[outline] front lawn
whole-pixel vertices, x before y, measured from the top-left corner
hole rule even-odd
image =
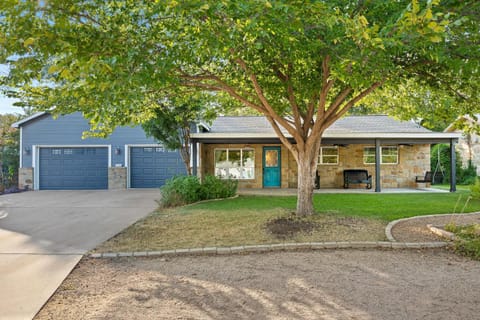
[[[384,228],[388,222],[397,219],[419,215],[444,214],[463,211],[468,212],[480,211],[480,201],[474,200],[467,201],[468,193],[425,193],[421,194],[319,194],[314,196],[314,202],[317,213],[313,216],[299,219],[292,216],[296,203],[296,197],[242,196],[238,198],[207,202],[171,209],[160,209],[122,232],[97,248],[96,252],[160,250],[164,249],[229,246],[286,242],[347,241],[385,241]]]

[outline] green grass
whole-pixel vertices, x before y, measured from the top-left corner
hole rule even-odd
[[[457,192],[470,192],[470,185],[456,185]],[[435,189],[446,190],[450,190],[450,185],[448,184],[437,184],[430,186]]]
[[[276,243],[283,242],[356,241],[380,241],[385,240],[384,228],[389,221],[419,215],[456,213],[480,211],[480,200],[468,200],[469,193],[421,193],[416,194],[318,194],[314,196],[315,215],[301,219],[315,225],[315,229],[306,233],[302,232],[280,239],[265,227],[274,219],[291,217],[296,205],[296,196],[242,196],[232,199],[206,202],[175,208],[159,210],[125,230],[96,249],[97,252],[158,250],[167,249]]]
[[[314,207],[317,212],[333,214],[341,216],[349,216],[371,218],[389,221],[419,215],[439,214],[480,211],[480,200],[469,200],[465,208],[469,193],[425,193],[403,194],[314,194]],[[282,197],[256,196],[243,196],[233,199],[198,204],[190,208],[218,211],[239,210],[265,210],[273,208],[283,208],[294,211],[296,204],[296,197],[292,196]]]

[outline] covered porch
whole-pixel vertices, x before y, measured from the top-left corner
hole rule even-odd
[[[399,121],[386,116],[354,116],[340,119],[323,134],[317,169],[320,189],[315,191],[320,193],[411,192],[438,192],[427,185],[416,183],[416,177],[425,175],[430,169],[430,145],[435,144],[449,144],[451,152],[450,165],[450,192],[456,192],[455,145],[460,135],[456,133],[446,133],[430,131],[412,122]],[[239,180],[239,189],[265,189],[296,190],[298,174],[296,161],[263,117],[219,117],[208,130],[192,134],[193,174],[201,177],[208,174]],[[344,171],[353,169],[366,170],[371,177],[372,190],[367,190],[358,186],[349,186],[344,190]],[[289,135],[284,134],[291,143],[295,143]],[[277,171],[270,175],[273,166]],[[272,175],[276,180],[271,183]]]

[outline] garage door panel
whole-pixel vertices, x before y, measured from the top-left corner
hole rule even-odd
[[[130,147],[130,186],[133,188],[151,188],[163,186],[167,180],[177,175],[185,175],[186,171],[182,160],[178,152],[165,151],[163,147]]]
[[[59,147],[57,148],[40,148],[39,161],[39,171],[40,189],[64,190],[97,189],[108,189],[108,148],[104,147],[85,147],[77,148]]]

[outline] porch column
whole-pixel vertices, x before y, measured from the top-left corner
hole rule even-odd
[[[381,181],[380,172],[381,164],[380,145],[380,141],[379,139],[375,139],[375,192],[381,192]]]
[[[456,190],[456,160],[455,143],[455,139],[450,139],[450,156],[451,154],[450,163],[450,167],[451,165],[450,172],[450,192],[455,192]]]
[[[193,176],[197,176],[197,142],[194,140],[192,140],[192,174]]]

